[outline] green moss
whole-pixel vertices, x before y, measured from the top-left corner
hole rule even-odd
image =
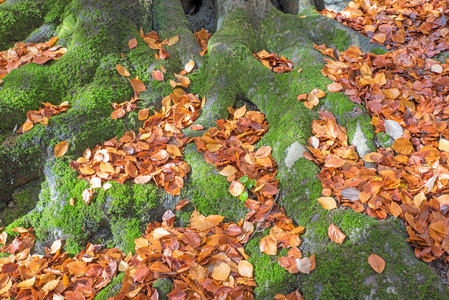
[[[387,54],[385,53],[389,52],[381,48],[372,48],[370,52],[374,54],[380,55],[383,54]]]
[[[369,296],[381,299],[397,299],[397,297],[415,299],[440,299],[442,294],[447,292],[447,288],[443,287],[436,275],[421,261],[404,259],[408,256],[413,256],[406,240],[404,231],[397,220],[391,219],[381,222],[374,221],[366,223],[366,227],[358,237],[355,233],[348,234],[344,224],[346,222],[357,225],[349,220],[344,221],[343,215],[340,224],[343,231],[347,233],[347,239],[341,246],[331,242],[328,247],[316,251],[316,262],[317,268],[308,275],[299,275],[300,289],[305,298],[336,299],[359,299]],[[372,270],[367,261],[368,257],[372,252],[380,256],[386,261],[386,268],[382,274],[377,274]],[[347,241],[354,238],[353,243]],[[397,236],[405,237],[398,240]],[[387,229],[391,234],[386,234]]]
[[[11,3],[7,3],[7,2],[0,6],[0,50],[7,50],[14,42],[18,42],[22,40],[36,28],[42,24],[43,20],[43,5],[37,1],[15,1]]]
[[[153,288],[154,288],[158,291],[160,299],[162,300],[166,300],[168,299],[167,294],[168,294],[172,291],[173,285],[173,283],[171,279],[167,278],[158,278],[153,284]]]
[[[261,238],[254,238],[248,242],[248,243],[245,247],[245,251],[249,256],[249,262],[254,266],[254,277],[257,284],[257,288],[255,288],[254,292],[256,299],[272,299],[276,293],[286,294],[286,292],[294,290],[296,281],[293,274],[291,274],[281,267],[278,263],[277,257],[286,256],[288,251],[286,248],[280,251],[277,256],[271,256],[261,253],[260,254],[259,246]]]
[[[97,300],[106,300],[112,297],[116,296],[121,289],[123,280],[123,279],[125,275],[124,271],[113,278],[110,283],[97,294],[94,299]]]
[[[237,221],[244,216],[247,211],[242,202],[233,196],[228,192],[230,183],[226,182],[226,177],[219,175],[214,166],[206,163],[202,153],[195,151],[196,145],[190,144],[186,147],[185,156],[185,161],[192,167],[188,179],[183,190],[181,190],[181,199],[185,198],[191,200],[195,205],[197,210],[204,215],[211,215],[216,214],[226,216],[228,220]],[[194,209],[191,206],[186,208]]]
[[[35,181],[21,187],[20,190],[16,191],[12,194],[12,207],[6,207],[0,214],[1,224],[7,225],[13,222],[17,218],[24,215],[29,211],[35,206],[37,201],[40,188],[40,181]]]

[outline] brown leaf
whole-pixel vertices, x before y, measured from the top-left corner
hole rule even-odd
[[[408,138],[397,138],[391,147],[398,153],[406,155],[410,154],[413,150],[413,148],[412,144]]]
[[[174,36],[170,38],[169,37],[168,44],[166,45],[171,46],[172,46],[176,44],[176,42],[177,44],[179,40],[179,36],[177,35],[175,36]]]
[[[231,165],[227,165],[226,167],[222,169],[219,173],[220,174],[223,176],[229,176],[234,175],[237,171],[237,169],[233,166]]]
[[[328,226],[328,235],[331,240],[337,243],[342,244],[346,236],[336,225],[332,224]]]
[[[377,273],[381,273],[384,271],[385,267],[385,261],[379,256],[375,254],[371,254],[368,259],[368,262],[375,272],[376,271]]]
[[[137,42],[136,38],[134,38],[130,40],[129,39],[128,44],[129,48],[132,49],[136,47],[137,46]]]
[[[146,90],[146,88],[144,84],[140,79],[136,78],[137,79],[132,79],[131,78],[130,83],[132,87],[135,92],[135,93],[140,94],[138,93],[142,92]]]
[[[159,81],[163,81],[164,79],[164,75],[161,71],[157,70],[154,70],[152,74],[152,76],[155,80]]]
[[[138,115],[138,119],[141,120],[146,120],[148,118],[149,112],[150,109],[148,108],[144,109],[139,110]]]
[[[204,128],[203,126],[199,124],[197,124],[190,126],[190,128],[191,130],[196,131],[203,130]]]
[[[184,199],[180,201],[175,207],[176,210],[180,210],[181,209],[190,202],[186,199]]]
[[[122,108],[118,108],[120,109],[115,110],[112,112],[111,113],[111,119],[117,119],[122,118],[125,114],[125,110]]]
[[[328,85],[327,84],[327,89],[331,92],[339,92],[343,89],[342,85],[336,82],[333,83]]]
[[[66,141],[62,141],[55,146],[54,151],[55,157],[60,157],[64,155],[67,152],[68,148],[68,142]]]
[[[120,75],[125,76],[131,76],[131,75],[126,68],[121,65],[117,64],[116,67],[117,70]]]
[[[262,252],[268,255],[276,255],[277,253],[277,247],[276,243],[273,238],[269,235],[262,238],[260,242],[260,252]]]

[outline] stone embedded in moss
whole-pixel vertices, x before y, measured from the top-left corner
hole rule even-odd
[[[173,285],[173,283],[171,279],[167,278],[158,278],[153,284],[153,288],[154,288],[158,291],[159,297],[159,299],[163,300],[167,300],[168,299],[167,294],[168,294],[172,291]]]
[[[124,279],[125,273],[123,272],[121,273],[120,273],[111,280],[112,281],[96,295],[94,299],[97,300],[106,300],[117,295],[120,291],[122,287],[123,277]]]

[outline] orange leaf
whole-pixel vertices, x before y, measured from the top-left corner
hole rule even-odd
[[[122,118],[125,114],[125,110],[122,108],[118,108],[120,109],[114,110],[111,114],[111,119],[115,119]]]
[[[390,207],[390,211],[392,215],[396,218],[402,213],[402,209],[401,206],[399,206],[396,202],[392,201]]]
[[[438,149],[442,151],[449,152],[449,141],[445,139],[441,138],[440,138],[439,142],[439,146]]]
[[[164,75],[161,71],[157,70],[154,70],[152,74],[152,76],[155,80],[159,81],[163,81],[164,79]]]
[[[131,84],[134,91],[138,94],[146,90],[146,88],[144,84],[140,79],[136,78],[137,79],[132,79],[130,80],[130,84]]]
[[[328,85],[327,84],[327,89],[331,92],[339,92],[343,89],[342,85],[336,82],[333,83]]]
[[[68,148],[68,142],[66,141],[62,141],[55,146],[54,151],[55,157],[60,157],[64,155],[67,152]]]
[[[50,60],[51,60],[53,59],[49,57],[38,56],[34,57],[34,58],[32,62],[38,64],[42,65],[49,61]]]
[[[248,278],[252,278],[253,276],[253,267],[251,263],[245,260],[240,260],[238,264],[238,270],[241,275]]]
[[[336,225],[332,224],[328,226],[328,235],[331,240],[337,243],[342,244],[346,236]]]
[[[226,263],[221,261],[216,262],[212,271],[212,275],[211,275],[214,280],[222,281],[226,281],[227,280],[231,270],[230,266]]]
[[[140,120],[144,120],[148,118],[149,112],[149,108],[145,109],[143,109],[139,110],[138,115],[138,119]]]
[[[373,269],[375,271],[378,273],[382,273],[385,267],[385,262],[380,256],[373,254],[371,254],[368,259],[368,262]]]
[[[331,210],[337,208],[336,201],[331,197],[321,197],[316,200],[322,205],[323,209],[324,208],[327,210]]]
[[[406,155],[410,154],[413,150],[413,148],[412,144],[410,140],[406,138],[397,138],[391,147],[398,153]]]
[[[128,45],[130,49],[132,49],[136,47],[137,46],[137,42],[136,38],[132,38],[134,39],[129,40]]]
[[[277,247],[276,243],[273,238],[269,235],[262,238],[260,242],[260,252],[262,252],[268,255],[276,255],[277,253]]]
[[[233,175],[237,172],[237,170],[234,166],[230,165],[227,165],[226,167],[222,169],[219,173],[220,174],[224,176],[228,176]]]
[[[190,128],[191,130],[196,131],[203,130],[204,128],[203,126],[199,124],[197,124],[190,126]]]
[[[121,65],[117,64],[116,67],[117,70],[120,75],[125,76],[131,76],[131,75],[126,68]]]
[[[243,192],[245,188],[243,184],[238,181],[232,181],[231,185],[230,186],[229,191],[234,197],[238,197]]]
[[[174,36],[170,38],[169,37],[168,44],[166,45],[171,46],[172,46],[176,44],[179,40],[179,36],[177,35],[175,36]]]
[[[190,202],[186,199],[184,199],[178,203],[175,207],[176,210],[180,210],[181,209]]]

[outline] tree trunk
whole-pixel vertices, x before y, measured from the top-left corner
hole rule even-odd
[[[152,185],[114,184],[110,190],[99,192],[86,207],[80,196],[89,183],[77,178],[77,173],[69,167],[69,162],[81,156],[83,151],[130,130],[137,131],[142,124],[137,117],[137,110],[120,119],[110,120],[111,103],[128,101],[133,94],[128,79],[118,74],[114,65],[121,64],[146,84],[147,90],[140,95],[139,108],[161,108],[160,100],[171,92],[168,80],[181,71],[191,58],[199,68],[190,76],[192,92],[208,99],[197,122],[206,128],[215,126],[215,121],[228,116],[228,106],[239,107],[246,104],[249,109],[262,111],[266,116],[271,128],[256,147],[264,145],[273,147],[273,156],[277,162],[283,207],[296,224],[307,227],[301,249],[305,255],[316,254],[317,268],[308,275],[291,275],[279,266],[276,259],[259,253],[260,234],[245,247],[251,257],[258,286],[255,291],[256,299],[272,299],[276,293],[286,294],[299,288],[306,299],[321,298],[361,299],[366,298],[436,298],[433,293],[447,295],[448,291],[439,278],[426,264],[417,260],[406,240],[406,231],[401,221],[391,218],[381,222],[351,210],[339,209],[329,213],[321,208],[316,200],[321,194],[321,185],[316,176],[319,168],[303,156],[311,130],[311,123],[322,109],[331,111],[337,118],[339,124],[347,128],[350,142],[356,145],[361,155],[375,149],[376,135],[364,108],[351,102],[343,93],[328,94],[315,109],[310,110],[296,100],[297,95],[319,88],[325,91],[331,81],[320,73],[324,63],[322,55],[313,49],[313,43],[333,46],[342,51],[354,44],[366,52],[382,46],[369,44],[368,39],[316,13],[307,1],[234,0],[198,1],[158,0],[56,0],[42,1],[8,0],[0,5],[0,16],[8,14],[16,23],[7,22],[0,18],[0,50],[5,50],[15,42],[26,39],[44,41],[55,32],[68,51],[60,60],[43,65],[28,64],[8,74],[0,88],[0,135],[2,139],[0,151],[0,227],[8,225],[14,217],[19,217],[11,226],[33,226],[36,230],[39,251],[59,237],[67,240],[66,250],[74,254],[90,242],[107,244],[129,252],[133,247],[133,239],[139,237],[148,222],[161,220],[162,213],[183,199],[188,199],[193,204],[177,216],[181,225],[185,225],[194,207],[205,215],[220,214],[234,221],[240,220],[247,212],[240,201],[228,194],[229,183],[212,166],[207,164],[193,143],[186,147],[185,158],[192,168],[180,197],[173,197]],[[38,109],[40,102],[60,103],[68,100],[72,107],[65,113],[52,117],[47,126],[37,125],[30,131],[20,136],[12,132],[25,121],[27,110]],[[168,50],[171,56],[165,60],[155,60],[154,53],[139,36],[141,26],[145,33],[155,29],[163,39],[179,34],[179,42]],[[266,49],[293,61],[295,71],[282,74],[273,73],[253,57],[252,53]],[[209,26],[214,33],[208,44],[208,54],[199,56],[201,50],[192,31],[202,24]],[[327,238],[327,228],[330,223],[338,224],[346,233],[349,241],[337,246]],[[374,275],[366,260],[371,253],[383,254],[388,266],[383,273]],[[64,157],[54,158],[53,147],[64,139],[69,142],[69,150]],[[150,73],[162,65],[167,69],[165,82],[153,80]],[[128,41],[137,37],[138,47],[128,49]],[[29,213],[22,202],[37,204]],[[201,133],[185,129],[184,134],[192,137]],[[22,19],[32,16],[33,28]],[[75,198],[75,206],[68,204],[71,197]],[[21,34],[11,35],[12,28]]]

